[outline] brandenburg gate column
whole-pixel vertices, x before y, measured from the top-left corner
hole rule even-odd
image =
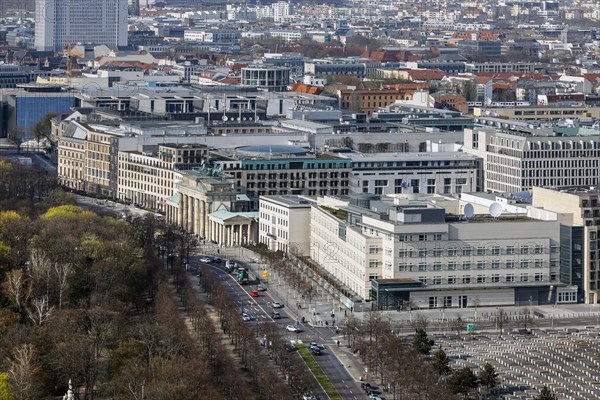
[[[200,203],[199,199],[195,198],[194,199],[194,206],[193,227],[193,232],[197,237],[199,234],[199,218],[200,210],[199,203]]]
[[[183,200],[184,196],[180,191],[179,196],[179,203],[177,212],[177,216],[176,225],[181,227],[183,224],[183,211],[184,205]]]
[[[184,199],[183,203],[184,203],[183,211],[183,215],[182,228],[187,231],[188,230],[189,214],[189,197],[188,195],[184,195]]]
[[[204,209],[205,210],[204,213],[205,222],[204,223],[206,228],[205,229],[206,236],[208,236],[209,226],[209,220],[208,216],[210,212],[211,205],[209,202],[205,201],[204,204],[205,204]],[[214,229],[214,225],[213,224],[211,231]]]
[[[200,209],[198,217],[199,227],[199,231],[198,233],[200,237],[205,238],[207,237],[206,228],[206,205],[205,201],[201,200],[199,200],[199,209]]]
[[[192,196],[188,197],[188,206],[187,225],[187,229],[186,229],[189,233],[193,233],[194,227],[194,215],[195,209],[194,211],[195,200]]]

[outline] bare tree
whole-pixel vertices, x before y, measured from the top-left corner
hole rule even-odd
[[[481,301],[479,297],[480,296],[475,296],[471,301],[473,308],[474,306],[475,312],[474,316],[476,320],[477,318],[477,310],[480,305],[481,305]]]
[[[27,309],[28,315],[32,322],[38,326],[43,324],[49,317],[55,306],[50,307],[49,305],[48,296],[41,296],[43,297],[33,299],[31,303],[31,307]]]
[[[6,273],[5,281],[2,286],[6,294],[15,305],[18,311],[21,312],[22,306],[28,299],[31,292],[31,287],[29,282],[22,269],[15,269]]]
[[[9,369],[9,383],[11,390],[15,395],[15,398],[19,400],[27,400],[35,398],[34,389],[34,377],[38,369],[34,362],[35,350],[32,344],[23,344],[13,349],[12,357],[8,359]]]
[[[59,309],[62,309],[62,305],[63,295],[68,286],[68,279],[73,271],[72,265],[65,263],[54,263],[54,271],[56,275],[58,280],[59,300]]]
[[[519,324],[523,329],[527,329],[531,328],[534,322],[534,316],[530,308],[526,307],[519,311]]]
[[[415,313],[410,322],[410,324],[415,330],[416,331],[420,329],[426,331],[429,323],[428,318],[423,314],[419,312]]]
[[[50,294],[50,287],[53,269],[53,264],[44,251],[37,248],[34,248],[31,252],[28,268],[28,272],[33,285],[33,290],[38,294],[43,294],[48,298]]]
[[[496,326],[499,334],[503,333],[503,329],[504,323],[508,320],[508,316],[506,312],[503,308],[500,308],[493,314],[496,322]]]

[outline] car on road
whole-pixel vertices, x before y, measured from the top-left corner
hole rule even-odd
[[[266,291],[267,289],[266,287],[260,284],[258,286],[257,284],[256,290],[259,291]]]
[[[207,256],[204,256],[200,258],[199,261],[203,263],[209,263],[213,262],[213,259],[212,258]]]
[[[259,297],[259,292],[256,290],[252,290],[251,293],[251,297]]]
[[[271,305],[274,308],[283,308],[283,304],[279,302],[272,302]]]
[[[287,325],[285,330],[296,333],[300,333],[302,331],[299,328],[293,325]]]
[[[296,347],[293,345],[289,343],[286,343],[285,345],[285,349],[289,352],[297,351],[297,347]]]
[[[316,347],[310,347],[310,350],[313,355],[321,355],[322,353],[320,348]]]
[[[242,313],[242,317],[244,321],[251,321],[251,319],[250,315],[249,315],[246,313]]]
[[[213,261],[215,262],[219,264],[223,263],[222,262],[222,259],[221,258],[217,258]]]
[[[272,318],[275,319],[280,319],[281,317],[280,313],[278,312],[273,312],[272,314]]]
[[[310,342],[309,345],[310,348],[314,348],[313,347],[317,348],[321,350],[323,350],[326,348],[322,345],[317,344],[317,342]]]
[[[370,383],[368,382],[365,382],[361,383],[361,388],[365,391],[366,391],[372,387]]]
[[[318,400],[318,398],[311,394],[305,394],[302,399],[305,400]]]

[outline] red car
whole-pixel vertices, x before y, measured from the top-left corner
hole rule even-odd
[[[253,297],[259,297],[259,292],[256,290],[252,290],[251,295]]]

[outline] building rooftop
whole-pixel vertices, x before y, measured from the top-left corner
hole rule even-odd
[[[383,162],[396,160],[409,161],[415,161],[456,160],[475,160],[479,158],[471,154],[460,152],[423,152],[421,153],[409,152],[407,153],[338,153],[338,156],[341,157],[350,159],[354,162]]]
[[[306,197],[302,196],[282,195],[277,195],[275,196],[261,196],[261,200],[265,200],[274,202],[282,204],[291,207],[299,207],[303,208],[305,207],[309,207],[313,204],[316,204],[316,199]]]

